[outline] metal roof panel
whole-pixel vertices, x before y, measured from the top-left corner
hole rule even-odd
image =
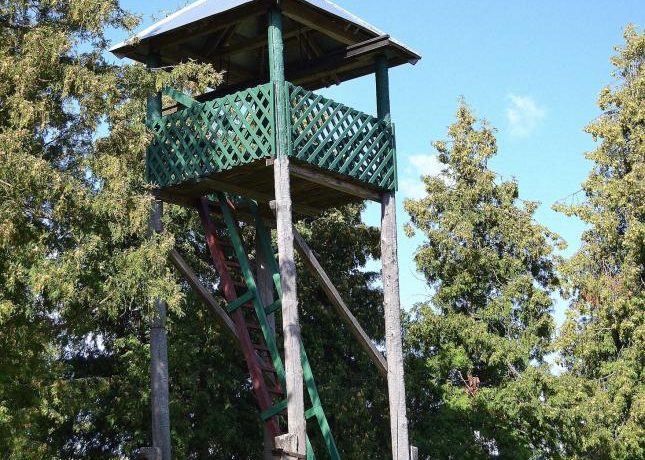
[[[120,56],[119,50],[137,41],[143,41],[186,26],[199,21],[225,12],[244,5],[255,2],[259,0],[198,0],[161,20],[126,40],[112,47],[110,51]],[[385,33],[336,4],[328,0],[297,0],[301,2],[317,8],[369,31],[377,36],[385,35]],[[420,55],[405,45],[391,38],[392,42],[414,54]]]

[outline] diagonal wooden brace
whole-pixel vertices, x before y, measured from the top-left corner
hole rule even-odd
[[[343,300],[340,294],[316,258],[313,252],[294,226],[294,240],[296,250],[303,256],[303,260],[313,275],[319,282],[325,293],[340,316],[347,325],[359,343],[383,376],[387,377],[387,363],[381,352],[377,348],[351,312]]]
[[[172,263],[183,276],[198,296],[211,310],[215,315],[218,321],[231,336],[236,339],[238,338],[234,323],[230,318],[224,309],[215,299],[207,288],[200,282],[198,277],[181,255],[173,248],[168,255]]]

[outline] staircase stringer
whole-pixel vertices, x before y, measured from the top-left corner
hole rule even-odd
[[[340,460],[340,456],[333,435],[323,408],[320,399],[314,377],[303,343],[301,341],[301,364],[303,368],[303,376],[312,407],[307,412],[308,418],[315,417],[321,430],[326,447],[332,460]],[[272,248],[271,241],[271,235],[261,218],[257,204],[247,199],[253,217],[254,217],[256,229],[256,238],[260,239],[261,247],[264,252],[270,270],[272,274],[278,295],[280,301],[282,297],[282,290],[280,280],[280,274],[278,262]]]
[[[259,359],[256,353],[242,312],[238,309],[230,314],[234,324],[247,366],[251,375],[252,385],[261,411],[266,411],[274,405],[265,381]],[[220,277],[220,282],[223,289],[224,296],[229,303],[234,302],[238,299],[233,280],[226,265],[224,254],[220,245],[210,213],[209,200],[204,197],[199,200],[197,208],[206,236],[207,245],[216,269]],[[277,422],[273,417],[263,421],[275,438],[282,433]]]

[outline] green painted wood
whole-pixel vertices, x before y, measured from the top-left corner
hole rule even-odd
[[[219,192],[215,197],[220,206],[234,250],[237,259],[244,278],[249,295],[253,295],[252,301],[256,315],[280,382],[284,389],[285,379],[285,374],[282,360],[279,354],[274,334],[268,323],[268,311],[281,301],[282,293],[279,272],[279,266],[274,254],[269,230],[263,223],[256,203],[249,200],[244,200],[256,223],[256,236],[260,241],[260,246],[267,257],[268,268],[272,272],[278,298],[272,305],[265,306],[257,292],[254,275],[251,269],[248,257],[242,242],[236,220],[228,205],[228,196]],[[303,375],[311,406],[305,415],[311,417],[315,417],[321,431],[329,456],[333,460],[340,460],[340,456],[323,409],[310,364],[303,345],[301,347],[301,363],[303,370]],[[270,409],[262,413],[263,420],[270,418],[283,411],[286,407],[286,402],[276,404]],[[307,458],[316,459],[311,444],[307,437]]]
[[[246,284],[248,292],[253,293],[253,306],[272,360],[282,386],[285,387],[285,373],[283,363],[279,354],[274,334],[269,324],[264,304],[258,294],[254,274],[251,268],[248,256],[245,249],[238,231],[237,223],[228,205],[226,195],[219,193],[216,196],[229,233],[233,248]]]
[[[266,307],[265,311],[266,311],[268,316],[269,315],[273,314],[276,312],[281,309],[281,305],[282,303],[280,299],[279,299],[274,302]]]
[[[296,86],[287,83],[291,110],[292,140],[292,156],[315,166],[352,177],[364,183],[386,190],[396,189],[396,176],[388,173],[396,168],[396,157],[387,155],[394,150],[394,138],[391,124],[385,120],[381,120],[320,96]]]
[[[305,415],[306,419],[310,419],[316,416],[317,412],[320,408],[320,406],[316,406],[312,407],[305,412]]]
[[[287,400],[283,400],[269,409],[265,411],[260,414],[263,421],[264,420],[265,421],[277,415],[286,410],[287,406]]]
[[[375,74],[376,82],[377,116],[379,119],[384,120],[389,123],[391,120],[390,97],[389,92],[389,70],[386,56],[381,55],[376,58]]]
[[[156,93],[148,96],[146,103],[146,124],[149,129],[154,131],[156,126],[161,123],[162,115],[162,99],[160,93]],[[152,174],[153,153],[150,148],[149,148],[146,154],[146,161],[145,174],[148,179]],[[151,54],[147,60],[147,66],[150,68],[154,68],[160,66],[160,58],[156,54]]]
[[[275,151],[273,102],[273,88],[271,84],[266,84],[211,101],[193,104],[187,108],[155,120],[150,124],[155,136],[148,150],[147,161],[147,180],[161,188],[178,184],[234,168],[258,160],[272,157]]]
[[[199,102],[194,99],[190,96],[182,92],[170,87],[165,87],[162,91],[163,94],[171,98],[177,102],[185,107],[191,107],[199,103]]]
[[[340,455],[337,448],[329,425],[321,403],[311,367],[305,351],[304,346],[301,346],[301,359],[305,383],[313,408],[315,408],[315,415],[323,436],[324,441],[331,459],[334,460],[340,460]]]
[[[350,177],[384,191],[397,189],[396,149],[394,127],[386,114],[381,120],[296,86],[279,80],[203,103],[196,102],[188,96],[170,89],[164,91],[187,108],[150,121],[155,137],[148,150],[146,172],[147,180],[161,188],[176,185],[238,167],[259,160],[286,154],[319,168]],[[383,100],[377,105],[382,108],[390,99],[382,95]],[[279,77],[281,73],[278,65],[273,71]]]
[[[229,303],[226,308],[228,313],[232,313],[248,302],[252,300],[255,294],[249,290],[247,293],[239,297],[233,302]]]
[[[269,8],[268,17],[268,39],[269,61],[269,71],[270,79],[273,85],[275,108],[275,134],[276,156],[289,155],[289,134],[287,98],[285,84],[284,55],[284,47],[282,31],[282,13],[277,7]]]
[[[379,185],[389,183],[393,179],[395,186],[389,190],[398,190],[398,174],[396,157],[395,128],[391,120],[390,90],[389,87],[389,70],[386,56],[381,55],[376,58],[375,74],[376,82],[377,116],[379,120],[383,120],[390,127],[392,135],[392,150],[391,154],[393,159],[393,168],[384,171]]]

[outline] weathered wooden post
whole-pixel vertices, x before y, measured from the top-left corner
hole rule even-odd
[[[113,48],[116,54],[145,62],[153,49],[156,54],[147,64],[154,67],[169,67],[192,59],[227,71],[222,86],[203,94],[186,94],[169,87],[163,92],[176,102],[162,109],[159,94],[149,99],[149,122],[155,135],[146,156],[146,179],[153,184],[158,200],[197,210],[204,229],[207,247],[219,277],[218,289],[226,304],[220,305],[177,250],[170,251],[170,260],[216,317],[229,336],[239,341],[265,430],[264,460],[277,456],[281,459],[314,458],[313,447],[306,435],[306,420],[318,427],[328,458],[341,459],[300,333],[293,244],[346,326],[387,381],[391,410],[393,459],[409,460],[403,375],[396,237],[396,195],[397,184],[395,134],[390,118],[388,68],[418,61],[420,55],[328,0],[212,0],[192,4]],[[370,199],[382,205],[382,241],[387,361],[361,326],[303,237],[293,227],[300,219],[319,216],[324,210]],[[153,401],[155,446],[168,446],[162,460],[170,458],[167,416],[167,359],[163,353],[165,305],[160,301],[153,333]],[[317,89],[376,73],[378,116],[369,115],[315,93]],[[254,271],[242,231],[249,224],[256,228],[256,267]],[[273,319],[276,315],[284,333],[284,357],[279,350]],[[276,227],[277,257],[270,232]]]
[[[255,253],[256,271],[258,294],[265,305],[270,305],[274,302],[272,273],[269,265],[268,256],[265,252],[260,238],[256,236]],[[274,444],[273,434],[265,425],[264,430],[264,460],[274,460],[273,450]],[[270,313],[267,317],[268,325],[272,333],[275,334],[276,328],[275,315]],[[278,384],[277,379],[273,379],[274,385]]]
[[[161,453],[161,460],[171,460],[171,452],[169,410],[169,385],[166,325],[166,316],[167,306],[164,300],[158,298],[155,302],[155,309],[151,323],[150,336],[151,370],[150,368],[151,385],[152,433],[153,447],[159,449]],[[162,110],[161,93],[149,96],[147,103],[147,120],[149,125],[160,119]],[[162,201],[155,200],[151,214],[151,231],[159,233],[163,231],[161,218],[163,211]],[[150,69],[160,66],[160,58],[156,55],[152,54],[148,56],[147,64]]]
[[[284,339],[287,400],[287,409],[288,431],[296,436],[295,453],[304,454],[306,447],[303,372],[301,364],[301,337],[296,286],[296,268],[294,258],[292,213],[292,201],[290,187],[289,154],[289,126],[287,118],[287,100],[284,70],[284,55],[282,13],[277,7],[271,7],[268,13],[268,41],[270,78],[273,85],[274,96],[276,153],[274,165],[275,200],[276,209],[278,256],[282,288],[282,312]]]
[[[407,421],[401,332],[398,252],[396,208],[396,191],[385,191],[382,195],[381,243],[382,272],[384,297],[386,343],[386,351],[388,367],[388,385],[393,459],[398,460],[409,460],[408,425]],[[386,123],[391,124],[388,68],[386,55],[379,55],[376,59],[376,74],[377,108],[378,117]]]
[[[168,388],[168,345],[166,333],[166,302],[158,298],[155,302],[155,309],[150,326],[150,374],[151,392],[150,397],[152,408],[152,445],[161,452],[161,460],[170,460],[171,456],[170,437],[170,418]],[[150,125],[161,118],[161,92],[148,97],[147,112],[148,124]],[[152,206],[152,211],[150,219],[150,227],[152,232],[161,233],[163,229],[161,219],[163,212],[163,205],[161,201],[155,200]],[[159,57],[155,54],[148,56],[148,68],[153,69],[159,66]]]

